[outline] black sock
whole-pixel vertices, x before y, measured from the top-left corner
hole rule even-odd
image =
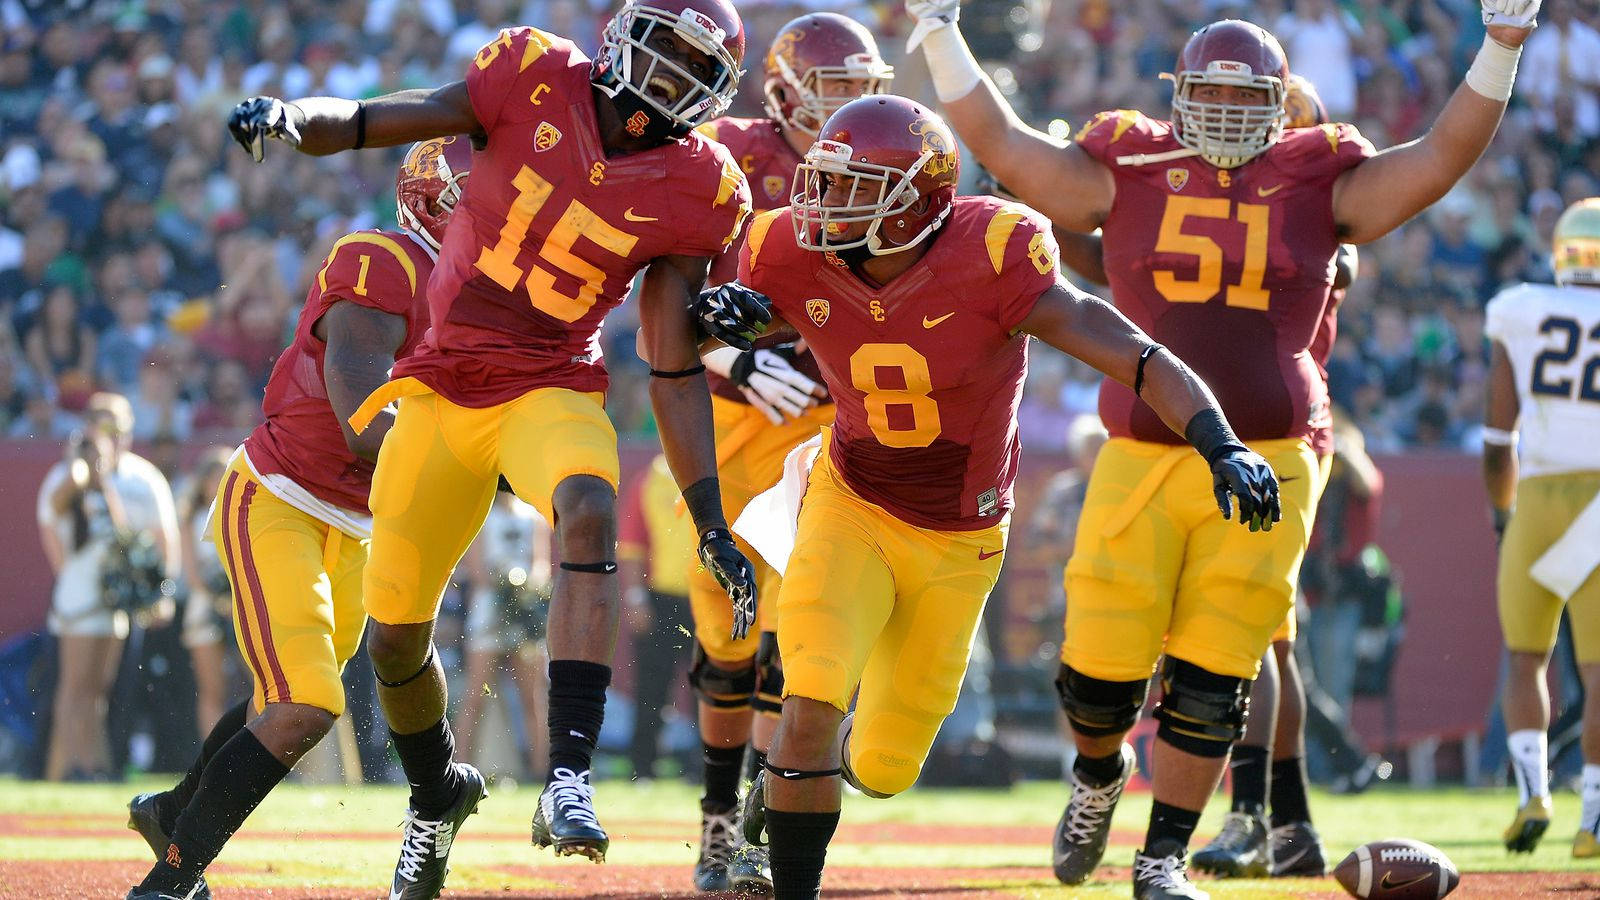
[[[1176,841],[1185,851],[1200,818],[1200,812],[1186,810],[1157,801],[1153,801],[1151,815],[1143,850],[1148,853],[1160,841]]]
[[[1109,784],[1120,778],[1123,770],[1120,749],[1105,757],[1092,757],[1079,753],[1073,762],[1073,771],[1080,781],[1085,784],[1098,787]]]
[[[245,727],[251,701],[247,698],[225,712],[219,719],[204,740],[199,754],[185,776],[174,788],[157,795],[156,806],[160,825],[164,833],[171,835],[178,816],[198,791],[204,769],[226,743]]]
[[[157,863],[140,885],[140,889],[176,892],[188,889],[217,855],[249,815],[289,771],[248,729],[243,729],[217,751],[201,777],[199,786],[177,820],[163,861]]]
[[[422,731],[410,734],[398,734],[391,729],[390,736],[411,789],[410,805],[419,818],[426,820],[440,819],[458,796],[461,786],[460,776],[453,764],[454,738],[446,719],[442,717],[439,721]]]
[[[606,689],[611,680],[611,667],[602,664],[579,660],[552,660],[549,664],[548,724],[550,739],[550,758],[551,775],[557,768],[565,768],[580,774],[589,769],[603,722]]]
[[[759,773],[764,770],[767,759],[767,753],[756,749],[752,743],[749,747],[749,752],[745,760],[743,778],[744,782],[753,782]]]
[[[724,748],[703,744],[704,778],[703,808],[723,810],[736,805],[738,801],[738,787],[744,765],[746,745]]]
[[[1237,744],[1233,747],[1229,768],[1232,779],[1233,802],[1232,811],[1245,813],[1258,818],[1262,816],[1267,798],[1270,754],[1268,748]]]
[[[813,900],[819,896],[827,847],[840,821],[840,812],[792,812],[769,809],[766,813],[766,828],[770,842],[770,857],[774,888],[774,900]]]
[[[1271,824],[1274,828],[1294,823],[1311,821],[1306,790],[1306,781],[1303,757],[1294,757],[1274,761],[1272,765],[1271,790]]]

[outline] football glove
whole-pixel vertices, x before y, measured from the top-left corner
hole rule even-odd
[[[730,382],[739,387],[747,400],[775,425],[780,425],[788,418],[797,418],[826,397],[826,388],[792,366],[798,354],[794,343],[789,343],[770,348],[758,348],[741,353],[734,362],[728,375]]]
[[[1281,520],[1279,484],[1269,463],[1257,453],[1241,446],[1218,455],[1211,464],[1213,479],[1214,495],[1224,519],[1232,518],[1232,501],[1237,500],[1240,523],[1248,526],[1251,532],[1270,531],[1273,524]]]
[[[1530,29],[1535,26],[1537,14],[1542,0],[1481,0],[1482,20],[1485,26],[1497,25],[1517,28]]]
[[[906,0],[906,12],[915,20],[915,25],[907,40],[906,48],[908,53],[914,51],[928,34],[957,22],[959,17],[960,0]]]
[[[253,97],[238,104],[230,113],[227,124],[230,132],[236,141],[259,163],[264,159],[264,141],[268,138],[284,141],[292,146],[299,146],[301,138],[295,119],[288,104],[276,98],[268,97]]]
[[[726,527],[710,528],[701,536],[697,553],[702,564],[728,594],[733,608],[732,638],[736,640],[743,639],[754,625],[758,601],[754,567],[738,548],[730,531]]]
[[[764,331],[772,319],[771,302],[767,297],[736,282],[730,282],[701,291],[692,305],[692,310],[703,333],[737,349],[747,351],[752,349],[752,338]]]

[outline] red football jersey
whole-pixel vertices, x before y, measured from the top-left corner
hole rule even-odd
[[[1130,319],[1189,364],[1209,384],[1237,433],[1246,440],[1306,437],[1328,421],[1327,386],[1309,350],[1330,292],[1339,237],[1332,213],[1332,186],[1339,175],[1375,152],[1353,126],[1341,124],[1289,130],[1266,153],[1238,168],[1225,171],[1194,156],[1141,165],[1135,157],[1181,150],[1169,123],[1124,110],[1099,113],[1076,137],[1080,146],[1114,173],[1115,202],[1103,226],[1105,266],[1116,305]],[[1107,378],[1100,391],[1100,414],[1111,435],[1169,444],[1182,442],[1130,389]]]
[[[1010,510],[1019,453],[1017,412],[1026,371],[1026,337],[1015,329],[1057,277],[1057,252],[1048,222],[1028,208],[989,197],[960,197],[923,258],[885,287],[872,286],[822,253],[798,248],[787,208],[756,217],[741,256],[739,281],[771,297],[775,311],[807,341],[838,409],[830,449],[833,465],[854,491],[910,525],[952,532],[990,527]]]
[[[395,357],[400,360],[415,351],[429,325],[425,287],[434,268],[434,260],[419,242],[406,233],[373,230],[348,234],[333,245],[308,293],[298,319],[294,340],[278,358],[266,388],[263,404],[264,420],[245,440],[244,448],[258,474],[284,474],[319,499],[342,508],[366,513],[374,464],[351,453],[340,424],[328,400],[323,373],[325,344],[313,334],[313,327],[334,303],[343,299],[406,319],[406,335]]]
[[[702,134],[723,144],[734,157],[750,185],[754,210],[763,211],[786,207],[794,193],[794,176],[801,160],[772,120],[722,117],[699,128]],[[738,273],[739,249],[743,242],[743,232],[740,239],[712,262],[708,285],[718,285],[735,279]],[[742,392],[719,374],[707,372],[711,392],[725,399],[740,403],[748,403]],[[814,381],[821,383],[820,368],[811,353],[801,353],[794,359],[794,368]],[[758,339],[757,346],[772,346],[785,342],[787,338]]]
[[[504,402],[543,386],[602,392],[609,383],[599,354],[598,331],[605,314],[622,302],[635,275],[654,259],[665,255],[714,256],[730,246],[750,208],[749,188],[726,148],[695,134],[646,151],[607,156],[601,144],[587,58],[571,41],[528,27],[506,29],[467,66],[466,84],[473,109],[488,138],[486,148],[475,155],[472,172],[448,227],[428,292],[433,327],[417,353],[395,369],[395,376],[414,376],[455,404],[480,408]]]

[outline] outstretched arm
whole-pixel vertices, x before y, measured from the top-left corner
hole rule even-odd
[[[362,101],[328,97],[311,97],[286,102],[272,97],[255,97],[238,104],[230,115],[227,125],[236,140],[260,162],[266,137],[281,140],[310,155],[327,155],[351,149],[394,146],[451,134],[465,134],[481,138],[483,130],[473,110],[465,81],[457,81],[433,90],[417,89],[401,91]]]

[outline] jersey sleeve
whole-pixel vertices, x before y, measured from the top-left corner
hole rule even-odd
[[[1041,295],[1057,282],[1059,275],[1059,250],[1049,223],[1041,214],[1021,204],[1005,204],[994,213],[985,227],[984,242],[988,265],[997,279],[994,295],[997,303],[996,319],[1007,332],[1014,331],[1031,312]]]
[[[761,265],[762,253],[774,224],[786,210],[780,208],[756,214],[751,220],[743,242],[738,251],[739,255],[737,278],[740,284],[772,297],[772,292],[766,289],[771,284],[767,274],[770,267]]]
[[[1086,122],[1072,140],[1097,161],[1114,168],[1116,156],[1146,152],[1155,134],[1155,123],[1136,110],[1119,109],[1100,112]]]
[[[535,28],[525,26],[503,29],[496,38],[481,48],[468,66],[465,81],[474,114],[485,133],[492,132],[499,124],[505,112],[508,99],[518,96],[525,101],[533,89],[517,91],[518,81],[528,77],[531,68],[553,50],[560,50],[564,40]]]
[[[1519,306],[1526,306],[1529,300],[1523,286],[1519,285],[1499,293],[1486,305],[1484,330],[1486,337],[1507,345],[1518,336],[1520,317],[1517,313]]]
[[[1307,180],[1316,180],[1333,177],[1375,155],[1377,151],[1355,126],[1347,123],[1328,123],[1311,128],[1294,130],[1286,133],[1284,141],[1292,142],[1292,151],[1284,162],[1288,168]]]
[[[319,289],[325,306],[342,299],[398,316],[408,316],[422,284],[415,263],[392,236],[370,232],[357,232],[341,238],[330,251],[317,277]]]
[[[718,143],[696,136],[704,153],[693,158],[693,162],[706,167],[707,180],[687,195],[687,207],[679,210],[684,230],[674,252],[682,255],[714,258],[731,247],[752,210],[752,199],[747,181],[730,153]]]

